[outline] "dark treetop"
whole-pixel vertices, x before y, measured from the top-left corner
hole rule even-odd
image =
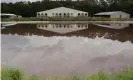
[[[103,0],[89,0],[79,1],[75,1],[73,2],[69,0],[67,1],[56,1],[42,0],[44,1],[30,2],[24,2],[8,3],[1,3],[1,9],[2,7],[1,12],[4,13],[12,13],[23,16],[24,17],[34,17],[36,16],[36,12],[37,12],[50,9],[63,6],[66,7],[77,9],[89,12],[90,17],[91,16],[96,13],[98,12],[107,11],[123,11],[131,14],[132,17],[133,15],[133,0],[105,0],[107,1]]]

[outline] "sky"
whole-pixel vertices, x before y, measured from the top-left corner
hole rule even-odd
[[[1,2],[7,2],[5,3],[13,2],[14,4],[14,2],[27,1],[35,2],[36,1],[42,1],[40,0],[1,0]]]

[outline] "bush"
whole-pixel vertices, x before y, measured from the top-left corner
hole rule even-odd
[[[2,68],[1,73],[1,80],[22,80],[23,78],[23,74],[20,70],[19,72],[19,69],[13,68],[9,68],[5,67],[7,68]]]
[[[119,72],[114,73],[110,74],[105,73],[101,71],[97,73],[88,75],[89,76],[82,76],[84,77],[79,76],[75,76],[69,77],[71,76],[65,77],[60,78],[62,77],[54,77],[46,78],[42,79],[36,76],[37,75],[32,75],[32,76],[28,78],[24,77],[22,72],[18,69],[14,68],[10,68],[4,67],[3,69],[2,67],[1,74],[1,80],[133,80],[133,69],[126,68]]]
[[[1,21],[133,21],[133,18],[127,19],[112,19],[104,17],[91,17],[83,16],[80,16],[76,17],[47,17],[39,18],[35,17],[25,18],[8,18],[6,19],[2,18]]]
[[[27,80],[40,80],[39,77],[35,76],[37,75],[33,75]]]

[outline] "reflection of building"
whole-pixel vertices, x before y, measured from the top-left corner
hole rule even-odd
[[[88,28],[88,24],[39,24],[38,23],[37,28],[44,30],[46,30],[59,33],[62,34],[63,34],[75,31],[86,29]]]
[[[2,23],[1,26],[3,27],[15,25],[18,23],[4,23],[6,24]]]
[[[50,27],[49,23],[48,25],[41,24],[35,25],[37,24],[16,24],[18,25],[14,25],[11,27],[7,27],[1,30],[1,34],[5,34],[6,35],[10,34],[14,35],[17,34],[23,36],[21,35],[25,36],[30,35],[35,35],[42,36],[42,35],[46,37],[57,36],[80,36],[85,37],[94,38],[98,36],[98,37],[102,37],[113,40],[118,40],[122,42],[129,41],[131,41],[133,44],[133,30],[132,32],[133,28],[133,24],[130,24],[130,26],[126,28],[122,29],[112,29],[103,27],[99,27],[96,25],[90,24],[76,24],[77,26],[74,26],[75,24],[67,24],[66,23],[67,27],[63,25],[66,25],[64,24],[53,24],[53,27],[51,24],[51,28],[43,28],[46,27]],[[57,29],[57,31],[52,28],[58,28],[60,29]],[[67,30],[65,31],[67,32],[63,32],[63,30]],[[69,29],[67,29],[68,27],[69,26],[70,26]],[[62,28],[60,28],[60,25],[61,25]],[[75,27],[79,27],[78,29]],[[87,28],[84,28],[86,27],[87,25]],[[63,27],[64,27],[66,28],[64,29]],[[82,25],[84,26],[83,28]],[[72,25],[72,29],[71,26]],[[51,29],[53,30],[50,30]],[[61,31],[62,30],[62,33]]]
[[[130,26],[129,25],[127,22],[127,24],[125,23],[122,24],[122,23],[117,24],[115,23],[113,24],[94,24],[101,27],[111,28],[116,29],[122,29]]]
[[[44,17],[48,17],[46,16],[51,17],[69,17],[73,16],[71,17],[82,16],[88,16],[88,13],[83,11],[73,9],[64,7],[58,7],[60,8],[56,8],[44,11],[38,12],[37,13],[37,17],[42,17],[40,18]]]
[[[97,16],[106,17],[115,18],[130,18],[130,14],[120,11],[113,11],[111,12],[101,12],[94,15]]]

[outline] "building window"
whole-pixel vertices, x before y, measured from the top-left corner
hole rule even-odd
[[[58,13],[56,13],[56,16],[58,16]]]
[[[54,13],[51,14],[54,15]]]
[[[58,28],[58,25],[56,25],[56,28]]]
[[[66,13],[64,13],[64,16],[66,16]]]
[[[89,14],[85,13],[86,16]]]
[[[38,14],[37,14],[39,18],[40,16],[39,12]]]
[[[45,25],[46,28],[49,26]]]
[[[83,28],[84,27],[83,23],[81,27]]]
[[[73,13],[70,14],[73,15]]]
[[[43,12],[41,15],[43,16]]]
[[[59,24],[60,29],[61,27],[61,25]]]
[[[84,13],[82,13],[82,16],[84,16]]]
[[[45,16],[47,16],[47,13],[45,13]]]
[[[80,13],[78,13],[78,16],[80,16]]]
[[[120,15],[120,18],[122,18],[122,15]]]
[[[61,16],[61,13],[58,14]]]
[[[66,14],[69,16],[69,13]]]

